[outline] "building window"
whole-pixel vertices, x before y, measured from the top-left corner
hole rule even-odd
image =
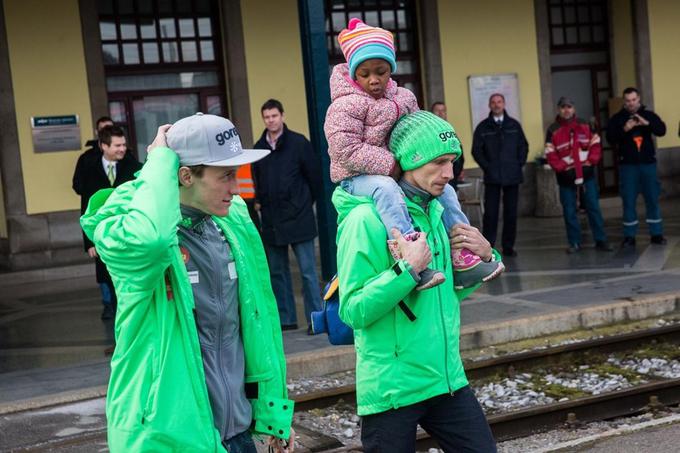
[[[612,96],[610,45],[608,29],[608,21],[609,15],[606,0],[545,0],[548,6],[548,16],[550,32],[550,44],[553,100],[555,104],[561,95],[568,95],[576,104],[578,115],[592,124],[600,132],[606,128],[609,116],[609,101]],[[601,133],[602,143],[602,159],[597,168],[601,193],[606,194],[615,194],[618,189],[618,160],[614,150],[606,140],[606,134]]]
[[[551,50],[564,50],[589,48],[594,49],[607,49],[608,39],[607,6],[605,0],[548,0]]]
[[[100,0],[99,5],[100,33],[104,63],[107,67],[120,66],[152,65],[187,63],[214,63],[217,57],[216,46],[216,29],[213,19],[217,10],[211,1],[189,1],[181,0],[173,1],[137,0]]]
[[[400,85],[412,91],[420,101],[422,97],[418,35],[415,0],[361,0],[325,0],[327,45],[331,67],[345,61],[343,54],[337,41],[338,34],[344,29],[351,18],[359,18],[367,24],[373,26],[378,26],[392,32],[394,37],[397,63],[397,72],[392,77]]]
[[[154,137],[157,126],[200,111],[226,115],[219,31],[218,10],[216,0],[98,0],[99,27],[109,103],[110,116],[128,132],[128,141],[137,153],[139,159],[144,160],[146,147]]]

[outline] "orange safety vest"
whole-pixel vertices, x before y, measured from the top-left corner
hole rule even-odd
[[[251,168],[251,164],[240,166],[237,172],[237,179],[240,195],[244,199],[254,199],[255,197],[254,183],[252,177]]]

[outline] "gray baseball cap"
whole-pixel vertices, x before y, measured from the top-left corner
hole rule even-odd
[[[182,118],[173,124],[166,134],[168,147],[178,154],[181,166],[203,165],[225,167],[239,166],[256,162],[269,154],[270,150],[254,149],[243,150],[238,132],[232,122],[225,118],[218,116],[199,112],[189,117]]]

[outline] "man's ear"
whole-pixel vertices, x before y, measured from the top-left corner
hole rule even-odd
[[[190,169],[185,166],[179,167],[178,176],[179,182],[181,186],[187,187],[191,187],[193,184],[193,175]]]

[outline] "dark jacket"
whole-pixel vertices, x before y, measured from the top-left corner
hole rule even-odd
[[[96,192],[101,189],[111,187],[111,185],[102,165],[102,152],[96,143],[92,147],[84,152],[79,156],[73,176],[72,185],[73,189],[81,198],[81,214],[85,213],[90,197]],[[134,174],[143,166],[136,159],[129,150],[124,158],[116,164],[116,178],[114,182],[113,187],[117,187],[125,182],[134,179]],[[83,233],[85,251],[94,245]]]
[[[637,126],[626,133],[623,128],[626,122],[632,116],[628,111],[623,108],[609,119],[606,136],[609,143],[618,148],[619,162],[622,164],[631,164],[652,163],[656,162],[655,151],[655,147],[652,136],[653,135],[660,137],[665,135],[666,131],[666,125],[653,111],[647,110],[643,104],[637,112],[641,116],[651,123],[647,126]]]
[[[453,166],[453,171],[454,175],[453,179],[448,182],[457,192],[458,188],[458,184],[462,181],[460,177],[463,171],[464,167],[464,156],[462,152],[463,149],[461,144],[461,154],[459,158],[454,161]]]
[[[321,173],[319,157],[312,150],[311,143],[301,134],[291,131],[284,124],[284,130],[271,154],[251,166],[257,202],[261,204],[262,230],[262,240],[267,244],[281,246],[311,240],[318,234],[312,205],[316,200],[315,194],[321,190]],[[272,149],[266,140],[266,129],[253,147],[257,149]]]
[[[472,156],[484,172],[484,180],[485,184],[516,185],[523,182],[522,166],[526,163],[528,151],[528,144],[519,122],[504,112],[504,119],[500,127],[495,123],[492,113],[476,127],[473,135]]]

